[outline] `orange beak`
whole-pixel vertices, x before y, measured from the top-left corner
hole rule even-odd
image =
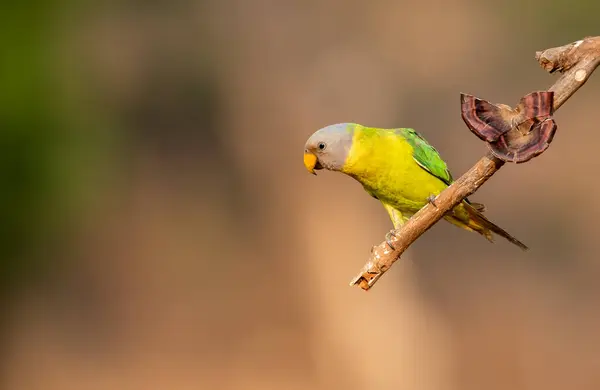
[[[317,156],[314,154],[309,152],[305,152],[304,155],[304,164],[307,170],[311,173],[315,175],[316,175],[315,168],[317,164]]]

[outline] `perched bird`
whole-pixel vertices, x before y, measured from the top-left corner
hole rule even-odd
[[[316,174],[315,170],[324,169],[344,173],[361,183],[367,193],[381,202],[389,214],[396,230],[414,214],[429,202],[433,203],[436,196],[452,183],[453,179],[445,163],[436,150],[420,135],[414,130],[409,128],[384,129],[367,127],[352,123],[344,123],[327,126],[317,131],[306,141],[304,152],[304,165],[310,173]],[[503,237],[524,250],[528,250],[527,246],[490,221],[482,214],[485,206],[465,200],[444,216],[445,220],[463,229],[477,232],[493,243],[493,233]]]

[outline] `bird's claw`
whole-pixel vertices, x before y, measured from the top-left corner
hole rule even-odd
[[[431,195],[427,197],[427,201],[435,207],[437,208],[437,204],[435,202],[436,196],[432,194],[433,195]]]
[[[396,238],[395,231],[396,230],[391,230],[386,234],[385,239],[387,244],[393,252],[395,249],[395,248],[391,241],[392,236],[393,237]]]

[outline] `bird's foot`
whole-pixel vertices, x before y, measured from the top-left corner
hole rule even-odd
[[[385,239],[387,244],[393,252],[394,250],[395,252],[395,248],[391,241],[392,236],[393,237],[396,238],[395,232],[394,228],[393,230],[391,230],[386,234]]]
[[[431,195],[427,197],[427,201],[435,207],[437,208],[437,204],[435,202],[436,196],[432,194],[433,195]]]

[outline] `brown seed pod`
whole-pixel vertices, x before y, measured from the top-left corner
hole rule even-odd
[[[462,117],[469,129],[481,139],[486,141],[492,153],[498,158],[506,162],[523,163],[537,156],[547,149],[552,140],[557,128],[556,123],[552,117],[553,111],[553,92],[540,91],[530,93],[522,98],[519,104],[515,109],[503,104],[494,104],[467,94],[461,94],[461,107]]]

